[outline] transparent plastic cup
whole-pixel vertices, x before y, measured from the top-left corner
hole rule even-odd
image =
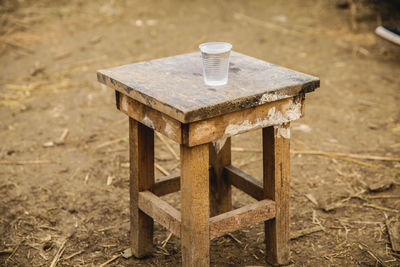
[[[209,86],[218,86],[227,84],[228,78],[229,62],[229,58],[232,45],[228,43],[222,42],[209,42],[198,45],[201,51],[203,64],[203,74],[205,84]]]

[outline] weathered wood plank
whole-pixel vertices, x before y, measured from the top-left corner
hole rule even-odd
[[[213,173],[210,177],[210,216],[215,216],[222,213],[230,211],[232,208],[232,193],[230,182],[227,177],[223,175],[223,171],[224,167],[231,164],[231,141],[230,137],[225,139],[222,139],[209,143],[209,153],[210,166],[212,166],[212,171]]]
[[[274,201],[265,199],[245,206],[235,210],[218,215],[214,217],[210,218],[210,240],[215,238],[240,229],[245,227],[250,226],[263,221],[269,220],[275,217],[276,209]]]
[[[247,108],[313,91],[319,86],[319,78],[298,72],[231,51],[229,77],[227,85],[212,88],[205,85],[202,76],[202,64],[199,52],[121,66],[104,70],[99,70],[97,74],[98,81],[130,97],[183,123],[188,123],[213,117]]]
[[[174,119],[137,101],[122,93],[117,92],[116,95],[117,107],[119,109],[130,117],[152,129],[153,129],[172,139],[173,140],[178,143],[182,143],[181,123]]]
[[[166,228],[171,232],[179,238],[181,234],[181,213],[170,205],[165,201],[158,197],[150,191],[139,192],[138,204],[140,209],[149,216]]]
[[[245,173],[239,169],[231,165],[230,166],[226,166],[224,171],[226,172],[227,177],[231,183],[231,184],[244,192],[257,200],[261,200],[265,198],[264,195],[263,183],[260,181],[249,175]]]
[[[130,238],[132,251],[135,256],[139,258],[150,255],[152,251],[153,243],[153,219],[138,209],[139,191],[149,190],[153,187],[154,181],[154,134],[153,130],[130,118],[129,123],[130,179]]]
[[[187,145],[192,146],[210,142],[219,138],[223,138],[232,136],[252,130],[274,125],[278,125],[299,119],[303,113],[303,109],[304,95],[293,97],[262,105],[252,108],[245,109],[206,120],[195,122],[189,125]]]
[[[264,128],[262,133],[263,137],[263,167],[264,189],[264,195],[266,199],[271,199],[275,201],[277,209],[275,218],[266,222],[265,223],[266,260],[273,265],[280,265],[287,264],[290,259],[290,253],[289,240],[290,236],[289,209],[290,167],[290,124],[275,126]]]
[[[192,147],[188,147],[184,145],[180,145],[181,167],[181,202],[182,224],[181,238],[182,254],[182,266],[209,266],[210,259],[209,252],[209,148],[208,144]]]
[[[153,187],[152,191],[155,195],[160,196],[176,192],[180,190],[180,173],[177,173],[157,179]]]

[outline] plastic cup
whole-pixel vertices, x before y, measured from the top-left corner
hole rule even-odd
[[[205,84],[209,86],[218,86],[227,84],[228,79],[229,61],[230,52],[232,47],[231,43],[219,42],[209,42],[198,45],[201,51],[203,64],[203,75]]]

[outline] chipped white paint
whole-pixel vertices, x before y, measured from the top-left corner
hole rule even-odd
[[[149,119],[146,115],[143,119],[143,124],[153,129],[155,129],[154,125],[151,119]]]
[[[173,136],[173,129],[169,123],[166,123],[165,129],[164,129],[167,134],[171,136],[172,134]]]
[[[301,109],[302,105],[300,102],[296,103],[292,103],[292,102],[285,105],[286,110],[287,109],[285,113],[287,115],[287,119],[290,121],[292,121],[300,118],[301,116]]]
[[[127,112],[128,110],[128,104],[127,97],[122,97],[121,106],[121,108],[122,110]]]
[[[218,154],[225,144],[225,143],[227,139],[227,137],[223,137],[221,138],[220,138],[214,141],[212,141],[213,146],[217,154]]]
[[[262,104],[263,104],[275,101],[286,98],[291,97],[287,95],[283,95],[272,93],[266,93],[264,94],[263,94],[258,103],[261,105]]]
[[[287,127],[278,126],[274,126],[275,130],[275,137],[277,138],[281,138],[290,139],[290,129],[289,127],[285,128]]]
[[[264,94],[263,94],[259,101],[259,104],[262,104],[275,101],[279,99],[277,98],[280,97],[276,94],[270,94],[266,93]]]
[[[248,131],[254,129],[265,127],[273,125],[279,125],[301,118],[301,108],[302,104],[300,102],[296,103],[290,102],[282,107],[282,112],[278,110],[278,112],[275,107],[270,108],[264,119],[257,118],[255,121],[246,120],[239,124],[230,124],[226,127],[225,132],[225,136],[231,136]],[[283,135],[287,136],[287,132]],[[290,131],[289,136],[290,138]]]

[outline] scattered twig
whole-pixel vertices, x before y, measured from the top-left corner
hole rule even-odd
[[[356,20],[357,7],[354,1],[355,0],[350,0],[349,3],[350,1],[350,6],[351,22],[352,30],[355,31],[359,28],[358,27]]]
[[[60,60],[65,58],[71,56],[72,53],[69,51],[65,51],[59,54],[54,56],[53,59],[56,60]]]
[[[180,162],[178,162],[170,168],[167,170],[170,171],[170,172],[175,170],[176,169],[180,166]]]
[[[39,252],[39,255],[46,261],[49,259],[41,252]]]
[[[294,232],[291,233],[290,238],[292,240],[298,239],[298,238],[317,232],[322,231],[324,230],[320,227],[322,226],[317,226],[313,227],[304,229]]]
[[[317,155],[328,156],[332,155],[335,156],[352,158],[359,159],[373,160],[382,161],[400,161],[400,157],[392,157],[380,156],[364,154],[343,153],[337,152],[329,152],[313,150],[291,150],[291,153],[296,154],[302,154]]]
[[[260,149],[242,148],[244,147],[233,147],[232,146],[231,151],[236,152],[255,152],[262,153],[262,150]]]
[[[172,233],[170,233],[167,238],[163,241],[161,242],[162,246],[160,247],[164,248],[165,247],[172,236]]]
[[[110,145],[118,143],[128,138],[129,137],[122,137],[124,138],[119,138],[109,141],[103,143],[97,146],[95,149],[99,149]]]
[[[108,175],[107,180],[106,182],[107,186],[111,185],[114,178],[114,176],[109,176]]]
[[[167,175],[167,176],[171,174],[171,173],[164,168],[162,166],[155,162],[154,164],[155,168],[159,170],[159,171],[165,175]],[[124,163],[121,163],[120,166],[124,168],[128,168],[130,167],[130,163],[128,162]]]
[[[109,226],[107,227],[101,228],[96,231],[101,232],[116,228],[116,226]]]
[[[20,245],[20,242],[12,251],[12,252],[8,258],[7,257],[6,262],[10,260],[12,260],[10,259],[14,256]]]
[[[318,203],[314,196],[311,194],[305,194],[305,197],[309,200],[315,205],[318,206]]]
[[[376,221],[361,221],[347,220],[343,220],[343,219],[339,221],[346,223],[351,224],[351,223],[356,224],[382,224],[382,222]]]
[[[243,161],[237,164],[237,167],[240,168],[241,168],[252,163],[261,161],[263,159],[261,158],[254,158],[256,159],[246,160],[248,161]]]
[[[127,151],[127,148],[119,148],[115,149],[110,149],[103,152],[105,153],[114,153],[118,152]]]
[[[57,264],[65,249],[65,245],[67,240],[65,240],[61,245],[59,249],[55,255],[50,265],[50,267],[55,267]]]
[[[112,258],[103,263],[104,264],[99,265],[99,267],[103,267],[108,264],[112,262],[121,256],[121,254],[119,254],[112,257]]]
[[[360,243],[359,246],[359,247],[361,250],[366,252],[379,263],[383,266],[385,267],[387,266],[384,261],[383,261],[374,253],[365,246]]]
[[[356,193],[354,193],[347,197],[341,200],[334,203],[332,203],[328,205],[322,205],[321,208],[325,211],[331,211],[335,209],[343,207],[345,203],[353,198],[359,198],[363,199],[360,195],[364,194],[367,191],[363,189],[362,190]]]
[[[241,241],[231,234],[230,233],[226,235],[230,237],[239,244],[241,245],[243,243]]]
[[[28,54],[32,54],[34,51],[31,49],[21,45],[22,44],[19,44],[11,40],[5,40],[4,43],[6,43],[6,44],[15,48],[18,48],[24,50],[24,51],[30,53]]]
[[[48,164],[53,162],[49,160],[29,160],[23,161],[25,160],[19,161],[12,161],[2,160],[4,161],[0,161],[0,164],[5,165],[21,165],[38,164]]]
[[[400,210],[392,209],[384,207],[379,206],[372,204],[364,204],[364,206],[374,208],[380,210],[391,212],[398,213],[400,213]]]
[[[127,121],[128,119],[128,118],[126,115],[125,117],[111,124],[110,126],[115,126],[123,123]]]
[[[315,151],[309,150],[310,151],[303,150],[305,151],[291,151],[292,154],[301,154],[318,155],[328,157],[335,159],[346,161],[369,167],[376,168],[380,168],[383,166],[368,163],[344,156],[336,155],[339,154],[343,154],[341,153],[331,153],[319,151]]]
[[[303,33],[301,33],[297,31],[290,30],[286,28],[276,24],[269,22],[250,17],[241,13],[236,12],[235,14],[234,12],[234,18],[238,20],[245,20],[245,21],[254,25],[260,26],[270,30],[285,34],[289,34],[295,36],[303,36]]]
[[[330,152],[314,150],[291,150],[291,153],[294,154],[316,155],[318,155],[330,157],[335,156],[348,158],[361,159],[369,160],[384,161],[400,161],[400,157],[392,157],[382,156],[363,154],[346,153],[334,152]],[[237,152],[255,152],[262,153],[262,149],[255,149],[239,147],[232,147],[231,150]]]
[[[162,166],[157,163],[154,163],[154,166],[161,172],[165,175],[169,176],[170,174],[170,172],[169,172],[162,167]]]
[[[179,156],[171,146],[168,142],[163,135],[157,132],[155,132],[157,136],[166,146],[168,150],[172,153],[176,160],[179,160],[180,159]]]
[[[65,140],[65,139],[68,135],[69,131],[70,130],[66,128],[62,133],[59,138],[58,141],[54,142],[59,145],[64,144]]]
[[[326,231],[324,227],[320,221],[317,217],[316,214],[316,210],[313,210],[313,215],[312,222],[320,227],[322,231],[326,232]]]
[[[400,195],[382,195],[378,196],[368,196],[367,199],[393,199],[400,198]]]
[[[74,257],[83,253],[84,251],[85,250],[82,250],[78,251],[74,253],[73,253],[70,255],[63,258],[63,260],[68,260]]]

